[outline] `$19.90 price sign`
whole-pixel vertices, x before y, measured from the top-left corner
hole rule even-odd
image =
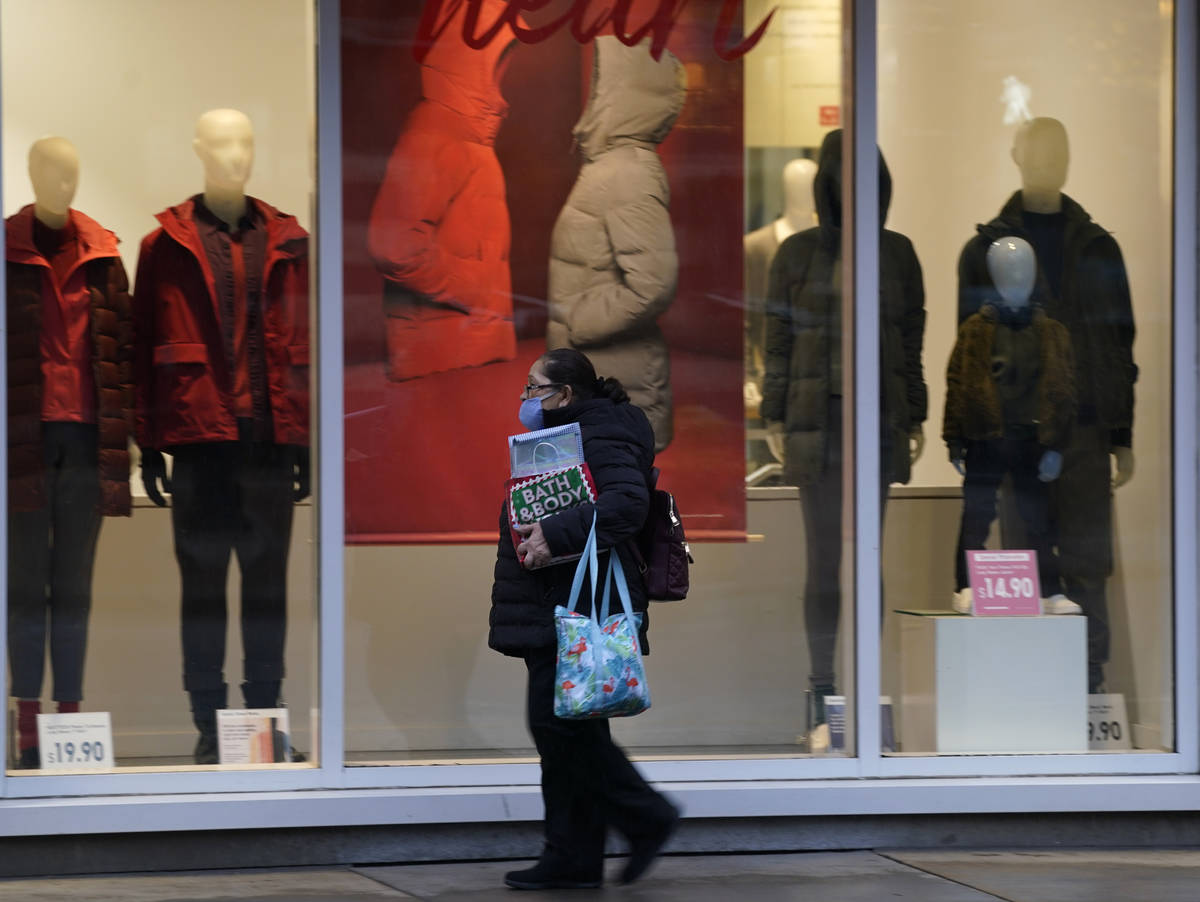
[[[38,714],[39,745],[42,770],[80,770],[113,768],[112,735],[110,714],[106,712],[88,712],[69,714]]]
[[[975,615],[1004,616],[1022,616],[1039,615],[1041,611],[1036,551],[1028,550],[1008,550],[1004,551],[966,551]]]

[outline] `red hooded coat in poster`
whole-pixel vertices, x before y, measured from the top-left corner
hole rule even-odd
[[[745,535],[742,373],[742,73],[740,61],[720,58],[743,39],[719,30],[729,4],[723,0],[691,0],[637,49],[648,56],[654,37],[666,36],[662,60],[680,77],[660,90],[678,93],[683,108],[636,141],[646,152],[638,183],[666,178],[653,203],[632,202],[632,219],[614,214],[607,230],[612,266],[583,276],[561,268],[562,249],[586,229],[571,230],[568,201],[588,192],[580,167],[597,148],[575,146],[579,126],[596,121],[593,39],[581,44],[569,27],[548,29],[579,4],[562,0],[516,19],[525,39],[541,30],[536,44],[515,41],[508,0],[438,0],[436,29],[422,38],[422,5],[380,0],[342,0],[344,170],[346,532],[350,543],[494,542],[508,464],[505,436],[518,431],[519,396],[530,366],[549,344],[570,342],[571,312],[560,309],[570,292],[603,280],[607,308],[648,330],[631,342],[628,330],[611,329],[631,345],[647,346],[647,375],[608,339],[594,309],[580,320],[577,341],[603,376],[617,375],[656,420],[662,485],[677,496],[690,538],[729,539]],[[606,24],[598,34],[632,33],[653,20],[661,0],[619,0],[624,22]],[[482,47],[476,39],[503,16],[510,17]],[[474,31],[464,38],[463,19],[476,14]],[[644,259],[654,263],[651,274],[634,271]],[[627,303],[634,295],[651,299],[641,307]]]

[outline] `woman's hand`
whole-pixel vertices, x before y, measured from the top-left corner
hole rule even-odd
[[[539,522],[534,524],[518,526],[517,530],[524,540],[515,549],[525,568],[530,569],[546,565],[550,563],[552,556]]]

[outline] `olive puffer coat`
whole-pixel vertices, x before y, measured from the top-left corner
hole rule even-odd
[[[516,357],[510,263],[511,232],[505,180],[493,145],[509,107],[499,91],[504,59],[513,41],[494,40],[481,50],[467,46],[462,35],[466,4],[434,41],[421,66],[422,99],[409,116],[393,150],[371,212],[367,235],[369,252],[384,280],[389,379],[400,381],[442,371]],[[506,5],[498,0],[484,0],[484,18],[493,22]]]
[[[549,549],[555,556],[582,552],[587,539],[595,510],[602,573],[608,567],[607,549],[616,549],[626,573],[633,609],[642,613],[641,648],[646,654],[648,621],[646,591],[629,541],[639,532],[645,520],[649,502],[649,477],[653,462],[653,434],[645,414],[634,405],[598,398],[543,412],[546,428],[577,421],[581,428],[585,457],[597,489],[597,502],[578,506],[540,521]],[[555,646],[556,640],[553,616],[555,605],[567,605],[577,562],[568,562],[528,571],[518,560],[507,520],[507,510],[502,510],[492,593],[489,647],[508,655],[521,656],[527,651]],[[590,613],[590,581],[585,580],[578,611]]]
[[[768,289],[765,369],[761,414],[765,420],[785,423],[785,476],[790,484],[809,485],[824,476],[827,443],[841,438],[828,432],[829,398],[843,393],[840,376],[841,298],[839,279],[842,213],[841,196],[842,131],[828,133],[821,147],[813,189],[819,226],[789,236],[779,247],[772,266]],[[879,250],[880,276],[880,388],[884,470],[889,482],[907,483],[911,474],[908,435],[926,419],[928,399],[922,364],[925,313],[922,271],[910,240],[902,234],[881,228]],[[882,154],[879,158],[880,225],[885,220],[891,194],[891,178]]]
[[[110,516],[128,516],[131,512],[128,439],[131,431],[133,403],[132,352],[133,334],[127,276],[117,249],[117,237],[78,210],[69,211],[79,247],[75,267],[63,286],[63,293],[86,292],[90,305],[91,358],[97,395],[98,461],[101,490],[100,513]],[[41,334],[44,298],[54,291],[52,267],[36,248],[33,239],[34,206],[28,205],[6,220],[8,451],[9,505],[12,510],[36,510],[46,503],[43,481],[45,467],[41,431],[43,380],[41,361]]]
[[[621,381],[634,403],[646,413],[654,430],[655,450],[662,451],[673,438],[673,412],[668,349],[656,320],[674,301],[679,267],[669,210],[669,184],[657,151],[682,109],[686,93],[683,65],[667,51],[655,62],[646,43],[628,48],[612,35],[596,39],[590,100],[574,131],[585,161],[552,232],[548,290],[549,300],[548,348],[574,347],[585,352],[600,372]]]
[[[951,448],[960,447],[966,442],[1002,438],[1005,432],[1003,403],[993,375],[993,349],[1000,316],[997,308],[989,304],[984,306],[962,324],[947,369],[947,390],[942,437]],[[1064,326],[1035,307],[1026,327],[1034,330],[1038,346],[1037,420],[1037,441],[1047,448],[1061,450],[1066,443],[1075,408],[1074,365],[1070,336]]]

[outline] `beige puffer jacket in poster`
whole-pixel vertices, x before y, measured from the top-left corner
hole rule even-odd
[[[620,379],[634,403],[646,413],[655,432],[655,451],[664,449],[673,437],[669,352],[656,320],[675,299],[678,263],[669,211],[669,185],[656,150],[677,119],[685,101],[686,81],[682,64],[669,51],[654,61],[645,43],[629,48],[610,35],[596,39],[590,101],[573,132],[585,158],[582,169],[556,223],[550,244],[548,348],[573,347],[587,354],[600,376]]]

